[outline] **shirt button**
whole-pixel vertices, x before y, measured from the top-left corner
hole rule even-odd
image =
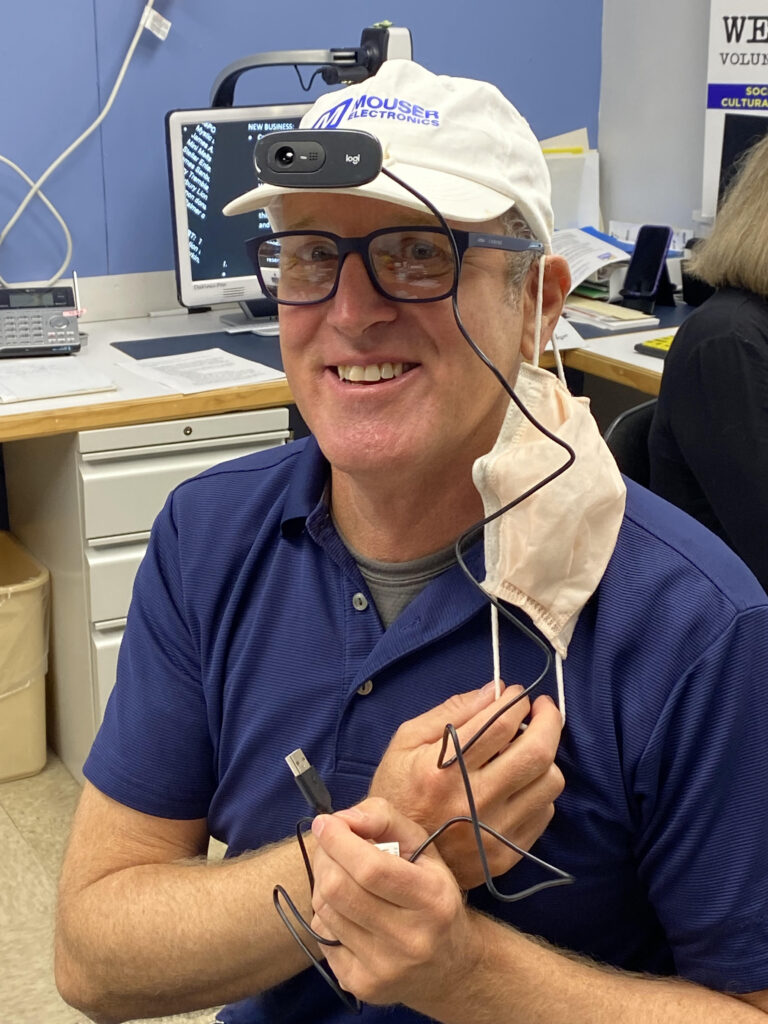
[[[354,594],[352,601],[354,607],[358,611],[364,611],[368,606],[368,601],[365,595],[361,591]]]
[[[370,694],[373,689],[373,683],[372,679],[368,679],[362,684],[357,688],[357,694],[361,696],[365,696]]]

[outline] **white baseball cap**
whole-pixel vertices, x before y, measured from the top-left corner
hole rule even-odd
[[[320,97],[302,119],[301,129],[360,129],[376,136],[382,144],[383,166],[427,197],[446,218],[471,223],[494,220],[514,205],[549,252],[553,225],[550,178],[541,148],[528,123],[496,87],[487,82],[435,74],[410,60],[386,60],[375,77]],[[345,189],[300,189],[306,191],[366,196],[418,209],[425,209],[413,195],[381,173],[371,183]],[[222,212],[231,216],[264,207],[278,197],[298,191],[284,186],[261,185],[228,203]]]

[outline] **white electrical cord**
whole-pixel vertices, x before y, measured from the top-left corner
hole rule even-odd
[[[71,234],[66,223],[61,215],[42,191],[38,188],[37,193],[39,198],[47,207],[62,227],[67,243],[67,251],[62,263],[52,280],[51,284],[58,280],[68,265],[71,258],[73,246]],[[29,185],[34,187],[35,183],[19,166],[4,156],[0,155],[0,162],[4,163],[17,173]],[[5,287],[6,283],[0,276],[0,283]]]
[[[48,178],[73,151],[100,125],[110,111],[121,85],[141,35],[151,14],[155,0],[147,0],[134,35],[105,106],[94,121],[46,170],[34,183],[17,167],[4,157],[0,158],[20,173],[32,186],[27,194],[0,234],[0,246],[34,197],[39,194],[42,186]],[[51,286],[62,276],[71,255],[71,238],[66,225],[58,214],[56,215],[61,222],[68,240],[68,254],[66,260],[52,278],[42,284],[43,288]],[[0,276],[0,285],[9,287],[8,283]],[[41,198],[50,206],[49,202],[41,193]]]

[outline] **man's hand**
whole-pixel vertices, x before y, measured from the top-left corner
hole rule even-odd
[[[687,1024],[694,1019],[729,1024],[765,1021],[766,991],[736,997],[714,992],[679,978],[657,978],[603,968],[591,961],[567,955],[465,906],[459,887],[432,844],[412,864],[406,859],[426,837],[424,831],[383,800],[369,798],[354,808],[316,817],[312,825],[316,840],[312,927],[320,934],[340,942],[340,946],[323,946],[330,966],[343,988],[371,1004],[403,1004],[431,1018],[453,1024],[509,1020],[512,1006],[514,1019],[536,1024],[567,1020],[573,1024],[664,1021],[668,1024]],[[372,842],[399,841],[403,856],[399,857],[377,850]]]
[[[563,778],[554,761],[561,730],[561,717],[550,697],[539,697],[531,707],[526,697],[505,712],[467,752],[465,758],[479,819],[527,850],[547,827],[554,813],[554,800],[562,792]],[[372,780],[369,796],[383,797],[392,803],[402,814],[432,833],[449,818],[468,814],[466,795],[458,763],[439,770],[437,763],[446,723],[455,725],[462,746],[502,707],[522,690],[512,686],[494,701],[492,682],[481,690],[454,696],[441,705],[399,726]],[[455,824],[436,841],[439,851],[463,890],[483,883],[482,867],[470,824]],[[521,857],[489,836],[483,841],[493,877],[508,871]],[[531,716],[526,731],[519,735],[519,726],[530,710]],[[455,753],[449,741],[446,760]]]
[[[313,864],[315,878],[312,927],[321,935],[338,940],[342,946],[322,946],[328,961],[341,986],[366,1003],[381,1004],[401,1003],[427,1012],[431,1003],[444,995],[447,983],[461,985],[483,955],[458,885],[432,844],[411,864],[407,859],[427,836],[422,829],[383,800],[370,798],[355,807],[315,818],[312,827],[317,843]],[[378,850],[372,842],[399,841],[401,857]]]

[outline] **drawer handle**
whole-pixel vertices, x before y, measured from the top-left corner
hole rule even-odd
[[[187,442],[178,441],[174,442],[133,448],[115,449],[109,451],[81,453],[80,458],[82,463],[103,463],[131,459],[139,459],[145,456],[160,455],[173,455],[208,449],[220,448],[224,450],[251,445],[258,445],[266,447],[273,443],[286,441],[290,435],[288,430],[203,439]]]
[[[91,538],[87,542],[89,547],[98,548],[124,546],[131,544],[148,542],[150,537],[150,531],[143,531],[141,532],[117,535],[110,535],[105,537]]]
[[[109,632],[124,629],[126,625],[126,618],[122,617],[93,623],[93,629],[98,632]]]

